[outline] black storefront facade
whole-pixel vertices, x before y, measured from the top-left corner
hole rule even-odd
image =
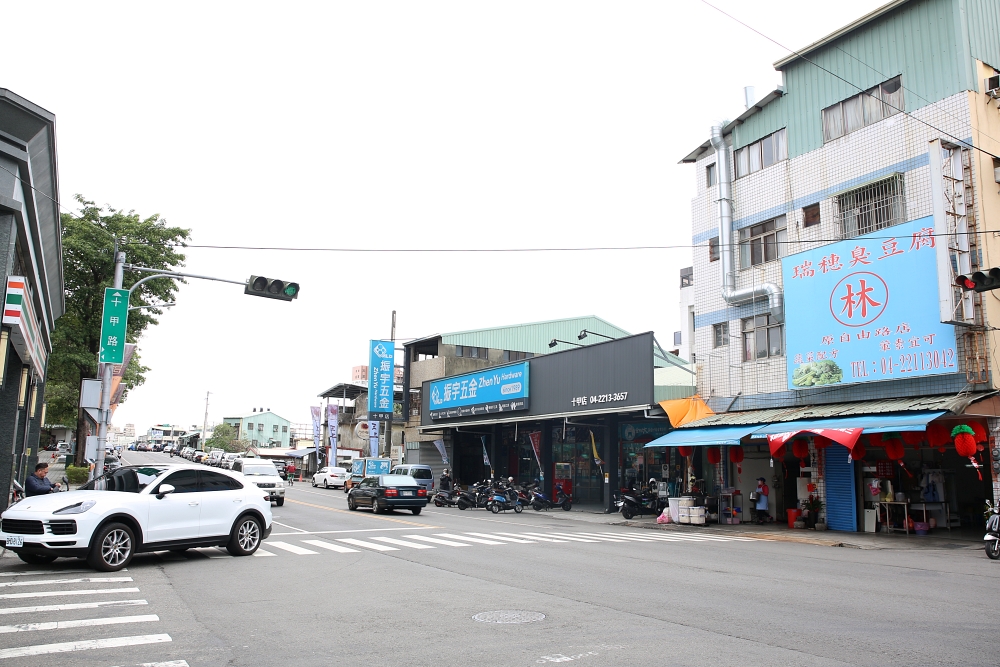
[[[536,357],[525,361],[424,382],[421,391],[428,400],[423,401],[420,418],[420,433],[438,436],[446,450],[456,477],[463,485],[490,477],[514,477],[519,484],[539,480],[548,494],[558,482],[578,502],[611,508],[613,491],[647,473],[636,462],[643,463],[642,444],[671,429],[666,415],[654,400],[654,366],[666,363],[656,361],[654,334],[646,333]],[[447,409],[441,390],[458,389],[478,376],[519,378],[525,368],[527,392],[511,399],[491,400],[480,390],[481,401],[467,400],[462,408]]]

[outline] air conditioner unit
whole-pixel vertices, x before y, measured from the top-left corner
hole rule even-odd
[[[987,94],[995,98],[1000,96],[1000,74],[996,74],[985,79],[985,84],[986,94]]]

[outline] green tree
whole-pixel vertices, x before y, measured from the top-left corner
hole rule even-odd
[[[237,429],[228,423],[220,423],[214,427],[212,437],[208,439],[205,446],[206,450],[213,448],[218,448],[228,452],[242,452],[246,450],[248,445],[247,441],[237,439]]]
[[[183,266],[185,256],[177,251],[189,236],[189,230],[170,226],[157,214],[143,218],[136,212],[98,206],[80,195],[75,195],[80,211],[61,215],[66,312],[57,322],[53,337],[53,351],[49,360],[46,393],[48,423],[77,424],[77,461],[82,464],[87,423],[78,405],[81,379],[96,377],[104,288],[112,286],[114,275],[114,251],[116,239],[128,262],[155,269],[170,270]],[[131,295],[130,306],[163,304],[174,299],[177,287],[175,280],[162,279],[145,282]],[[162,314],[160,307],[131,311],[128,318],[127,341],[136,343],[149,326],[159,323],[156,317]],[[130,390],[142,384],[149,369],[141,364],[140,355],[135,353],[124,375],[122,402]],[[122,287],[128,289],[144,275],[126,270]]]

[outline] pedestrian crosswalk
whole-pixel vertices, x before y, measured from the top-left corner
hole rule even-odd
[[[161,620],[156,613],[143,613],[150,602],[136,595],[141,593],[128,570],[105,576],[94,576],[93,570],[17,570],[0,571],[0,665],[22,665],[26,659],[51,654],[68,654],[105,649],[124,649],[125,653],[108,655],[133,655],[136,647],[168,643],[173,640],[168,633],[156,633],[156,624]],[[144,667],[188,667],[186,661],[174,661],[140,664]],[[136,665],[133,660],[121,667]]]
[[[649,534],[627,534],[597,531],[593,532],[468,532],[454,533],[448,532],[398,535],[390,537],[369,535],[362,538],[336,538],[304,533],[300,537],[296,535],[281,535],[279,540],[266,540],[254,555],[262,558],[287,555],[304,556],[316,556],[324,554],[345,554],[369,552],[404,552],[408,550],[427,550],[441,548],[484,547],[492,548],[501,546],[562,544],[567,545],[614,543],[620,544],[653,543],[704,543],[749,541],[753,538],[709,533],[656,532]],[[164,559],[230,558],[224,548],[191,549],[183,554],[165,552],[156,554]]]

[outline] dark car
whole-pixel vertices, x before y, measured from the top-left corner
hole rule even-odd
[[[105,474],[113,471],[121,467],[121,464],[118,458],[112,455],[106,455],[104,462],[104,472]]]
[[[390,474],[363,478],[360,482],[349,491],[347,501],[348,509],[353,511],[359,508],[370,508],[376,513],[398,509],[409,509],[416,516],[428,503],[427,490],[411,476]]]

